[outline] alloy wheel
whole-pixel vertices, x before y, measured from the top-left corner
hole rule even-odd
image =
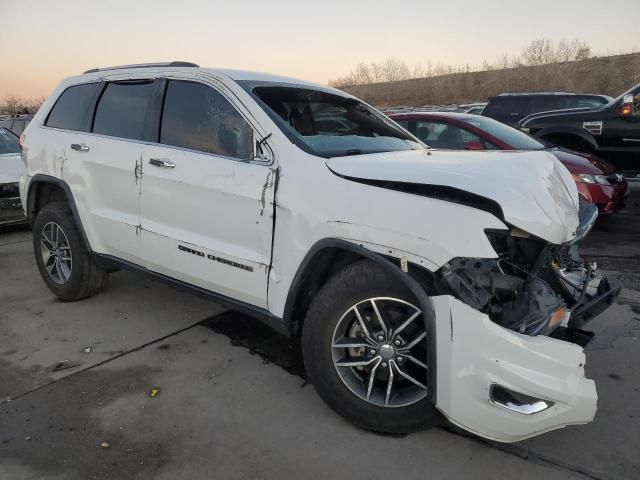
[[[70,246],[66,235],[62,228],[54,222],[48,222],[43,228],[40,235],[41,253],[44,266],[50,277],[56,284],[64,284],[68,282],[71,276],[72,268],[72,255]]]
[[[406,301],[389,297],[377,297],[364,300],[352,306],[344,312],[334,331],[332,342],[332,356],[334,365],[342,381],[355,395],[371,404],[386,407],[402,407],[418,402],[427,396],[429,389],[426,381],[428,369],[427,361],[426,332],[421,310]]]

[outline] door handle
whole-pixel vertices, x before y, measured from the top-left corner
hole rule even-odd
[[[151,165],[162,168],[175,168],[176,164],[164,159],[152,158],[150,158],[149,163]]]
[[[71,149],[76,151],[83,152],[88,152],[90,149],[88,145],[84,144],[79,144],[75,143],[70,145]]]

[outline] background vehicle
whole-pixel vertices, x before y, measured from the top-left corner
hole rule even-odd
[[[580,192],[588,199],[596,204],[601,214],[615,213],[625,207],[625,199],[629,193],[629,187],[626,178],[610,163],[589,154],[582,154],[558,148],[552,148],[522,132],[490,118],[458,113],[408,113],[388,115],[394,120],[431,147],[441,149],[466,150],[548,150],[555,155],[572,174]]]
[[[640,172],[640,83],[603,106],[582,110],[569,110],[561,112],[540,113],[528,116],[519,122],[519,128],[551,143],[581,152],[594,153],[614,163],[617,167]]]
[[[25,222],[26,220],[20,198],[18,183],[20,176],[24,174],[25,167],[21,157],[18,137],[4,127],[0,127],[0,226]]]
[[[32,119],[34,115],[23,114],[25,115],[12,115],[5,119],[0,125],[10,130],[14,133],[19,137],[24,131],[26,127]]]
[[[560,92],[541,92],[537,93],[505,93],[489,98],[488,104],[481,114],[509,125],[514,126],[522,119],[527,116],[535,113],[577,108],[597,108],[607,104],[613,99],[605,95],[564,93]]]
[[[463,113],[478,115],[482,114],[482,113],[486,106],[488,102],[478,102],[480,103],[464,104],[460,105],[455,111]]]
[[[598,216],[594,204],[581,201],[571,175],[549,153],[536,151],[473,152],[432,151],[384,115],[349,94],[303,81],[258,73],[200,68],[186,62],[94,69],[62,82],[42,107],[21,138],[28,171],[21,181],[21,194],[33,227],[34,256],[43,280],[55,295],[70,302],[101,291],[110,268],[130,267],[208,295],[223,304],[258,317],[283,333],[301,337],[306,372],[321,397],[337,412],[359,426],[386,432],[407,432],[434,425],[439,410],[457,424],[484,437],[511,442],[570,424],[590,422],[595,414],[597,395],[593,381],[584,377],[584,354],[574,333],[613,302],[620,291],[579,258],[576,243],[586,235]],[[513,182],[526,174],[528,181],[513,187]]]

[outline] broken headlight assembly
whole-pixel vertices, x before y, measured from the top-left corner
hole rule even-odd
[[[495,322],[506,328],[528,335],[549,334],[564,321],[568,319],[568,311],[565,301],[543,280],[533,275],[518,275],[505,272],[496,259],[480,259],[458,258],[451,261],[440,270],[440,279],[443,285],[459,299],[468,305],[486,314]]]
[[[597,265],[586,261],[580,256],[576,242],[584,237],[590,230],[597,217],[597,208],[592,203],[581,200],[579,216],[580,221],[574,241],[561,245],[551,244],[516,228],[511,230],[487,231],[487,235],[498,256],[496,259],[456,258],[444,265],[437,273],[437,282],[442,293],[449,293],[473,308],[487,314],[492,321],[504,327],[526,335],[551,335],[562,337],[558,332],[574,331],[610,306],[620,292],[620,287],[612,287],[607,279],[597,275]]]

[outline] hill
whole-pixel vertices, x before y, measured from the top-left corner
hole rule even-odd
[[[536,66],[525,66],[505,69],[453,74],[391,82],[341,87],[341,89],[377,106],[418,105],[438,105],[454,103],[467,103],[486,100],[490,96],[507,92],[558,91],[605,94],[615,97],[634,85],[640,83],[640,53],[591,58],[583,60]]]

